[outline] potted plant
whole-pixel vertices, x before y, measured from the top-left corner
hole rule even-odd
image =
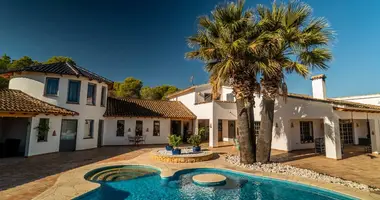
[[[172,152],[173,155],[177,155],[181,154],[181,149],[177,148],[182,142],[182,137],[180,136],[175,135],[171,135],[167,138],[169,138],[169,145],[173,147]]]
[[[193,152],[200,152],[201,150],[200,143],[201,145],[202,140],[202,136],[198,134],[195,134],[191,136],[190,137],[188,140],[189,143],[192,144],[193,148]]]
[[[49,131],[50,130],[49,123],[45,121],[40,121],[39,125],[36,127],[34,128],[39,132],[37,133],[38,141],[43,140],[44,140],[45,136]]]
[[[171,151],[173,149],[173,145],[172,147],[170,143],[170,138],[169,140],[169,144],[168,145],[167,144],[165,148],[167,151]]]

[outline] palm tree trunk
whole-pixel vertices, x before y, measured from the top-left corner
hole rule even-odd
[[[256,138],[254,124],[254,101],[250,101],[249,105],[247,107],[248,111],[249,125],[249,140],[251,147],[252,145],[252,149],[254,160],[255,163],[256,161]]]
[[[246,164],[251,164],[255,162],[255,154],[253,150],[252,143],[252,136],[250,136],[249,117],[249,113],[247,107],[245,106],[244,99],[240,98],[236,100],[238,125],[239,133],[238,140],[240,148],[240,162]]]
[[[274,108],[275,100],[270,98],[271,97],[265,97],[263,96],[262,100],[261,121],[260,126],[260,130],[257,145],[258,150],[257,153],[257,161],[262,163],[266,163],[270,161],[271,148],[272,136],[273,124]]]

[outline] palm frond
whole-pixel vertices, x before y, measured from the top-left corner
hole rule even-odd
[[[310,51],[305,51],[300,54],[298,58],[301,63],[309,66],[316,69],[320,69],[325,70],[329,68],[327,64],[325,63],[331,61],[332,57],[332,55],[329,49],[325,48],[316,48]]]

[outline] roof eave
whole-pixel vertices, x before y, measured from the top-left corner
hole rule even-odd
[[[333,106],[333,109],[337,111],[352,112],[357,112],[374,113],[380,113],[380,110],[375,109],[361,108],[345,107]]]

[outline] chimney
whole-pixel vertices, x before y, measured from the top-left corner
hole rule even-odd
[[[320,75],[313,76],[311,77],[312,83],[312,90],[313,98],[326,99],[326,85],[325,81],[326,77],[324,74],[320,74]]]

